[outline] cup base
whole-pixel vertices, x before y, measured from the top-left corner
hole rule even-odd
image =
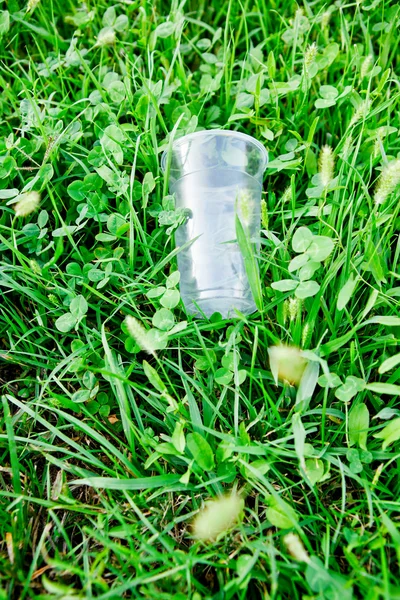
[[[236,311],[238,311],[245,315],[249,315],[253,313],[257,310],[253,301],[242,298],[235,298],[231,296],[222,297],[220,296],[214,296],[216,297],[199,298],[194,301],[187,301],[183,298],[186,310],[190,314],[199,318],[206,316],[208,318],[213,314],[217,312],[221,314],[223,318],[233,318],[237,317]]]

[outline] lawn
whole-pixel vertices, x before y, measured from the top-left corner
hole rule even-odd
[[[63,0],[2,0],[0,10],[0,599],[104,600],[121,598],[214,600],[399,600],[400,524],[400,195],[400,75],[399,48],[400,6],[393,0],[286,2],[282,0],[153,0]],[[268,149],[269,163],[264,176],[260,246],[247,244],[254,282],[260,291],[259,310],[250,316],[193,318],[180,301],[174,233],[183,219],[161,169],[161,158],[174,139],[202,129],[230,129],[252,135]]]

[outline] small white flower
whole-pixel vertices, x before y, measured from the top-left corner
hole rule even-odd
[[[276,383],[280,380],[285,381],[293,385],[299,385],[302,376],[308,361],[302,356],[301,350],[296,347],[282,344],[278,346],[271,346],[268,350],[271,371]]]
[[[319,170],[320,180],[325,189],[329,184],[330,184],[333,178],[334,172],[334,158],[332,149],[330,146],[324,145],[321,150],[319,160]]]
[[[242,497],[235,493],[229,495],[222,496],[205,503],[204,507],[200,511],[195,518],[192,527],[194,537],[199,540],[206,541],[214,541],[220,535],[231,529],[239,520],[244,507],[244,501]]]
[[[96,45],[99,46],[109,46],[114,44],[116,40],[116,36],[115,31],[112,27],[105,27],[100,30],[100,31],[97,38],[97,42]]]
[[[141,349],[149,354],[155,355],[155,349],[152,343],[147,331],[141,324],[138,320],[131,316],[127,316],[125,320],[127,328],[130,334],[134,339],[138,345]]]
[[[386,199],[394,190],[400,182],[400,158],[391,162],[383,169],[378,181],[375,191],[374,200],[376,204],[382,204]]]
[[[18,200],[14,206],[15,214],[19,217],[23,217],[28,215],[35,211],[38,207],[40,202],[40,194],[35,191],[31,191],[19,195]]]

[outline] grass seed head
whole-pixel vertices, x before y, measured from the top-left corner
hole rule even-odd
[[[293,385],[299,385],[302,376],[308,361],[303,357],[300,349],[294,346],[290,346],[282,344],[278,346],[271,346],[268,350],[271,371],[276,383],[279,381],[285,381]]]
[[[321,150],[319,160],[319,172],[320,178],[322,185],[326,188],[331,182],[333,178],[334,172],[334,159],[333,152],[331,147],[327,145],[324,145]]]
[[[125,320],[127,328],[130,334],[134,339],[140,348],[144,351],[155,356],[156,352],[147,335],[147,331],[141,324],[138,320],[131,316],[127,316]]]
[[[373,59],[372,55],[368,55],[364,60],[361,65],[360,71],[360,75],[361,79],[364,79],[368,73],[372,64],[373,60]]]
[[[354,126],[357,122],[366,117],[369,111],[371,104],[371,102],[368,98],[360,103],[353,116],[351,120],[349,125],[350,127]]]
[[[395,189],[400,182],[400,158],[391,162],[383,169],[378,181],[375,191],[374,200],[376,204],[382,204],[386,199]]]
[[[316,43],[312,43],[314,44],[309,45],[305,53],[304,58],[304,71],[306,74],[309,70],[309,69],[314,62],[315,58],[317,54],[317,48]]]
[[[244,501],[242,497],[235,492],[229,495],[225,495],[207,502],[194,519],[192,527],[193,535],[196,539],[209,542],[214,540],[219,536],[227,532],[235,526],[239,520],[244,507]]]
[[[14,205],[15,215],[19,217],[23,217],[27,216],[33,212],[38,208],[40,201],[40,194],[35,191],[31,191],[21,194],[19,197],[18,202]]]
[[[29,0],[27,5],[26,12],[33,12],[40,2],[40,0]]]
[[[299,562],[310,563],[310,558],[304,547],[302,542],[298,535],[290,533],[284,536],[283,540],[289,553],[293,558]]]

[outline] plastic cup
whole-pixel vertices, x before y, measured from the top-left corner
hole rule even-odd
[[[251,241],[259,244],[262,180],[268,160],[267,151],[261,143],[247,134],[224,130],[207,130],[187,135],[173,142],[171,154],[166,150],[162,158],[162,168],[169,176],[169,192],[175,195],[176,208],[186,209],[187,218],[184,224],[178,227],[175,234],[176,245],[182,248],[178,255],[178,267],[180,274],[180,292],[187,312],[194,315],[209,317],[217,311],[225,318],[236,316],[235,309],[246,315],[250,314],[256,310],[246,271],[243,257],[236,239],[236,214],[239,218]]]

